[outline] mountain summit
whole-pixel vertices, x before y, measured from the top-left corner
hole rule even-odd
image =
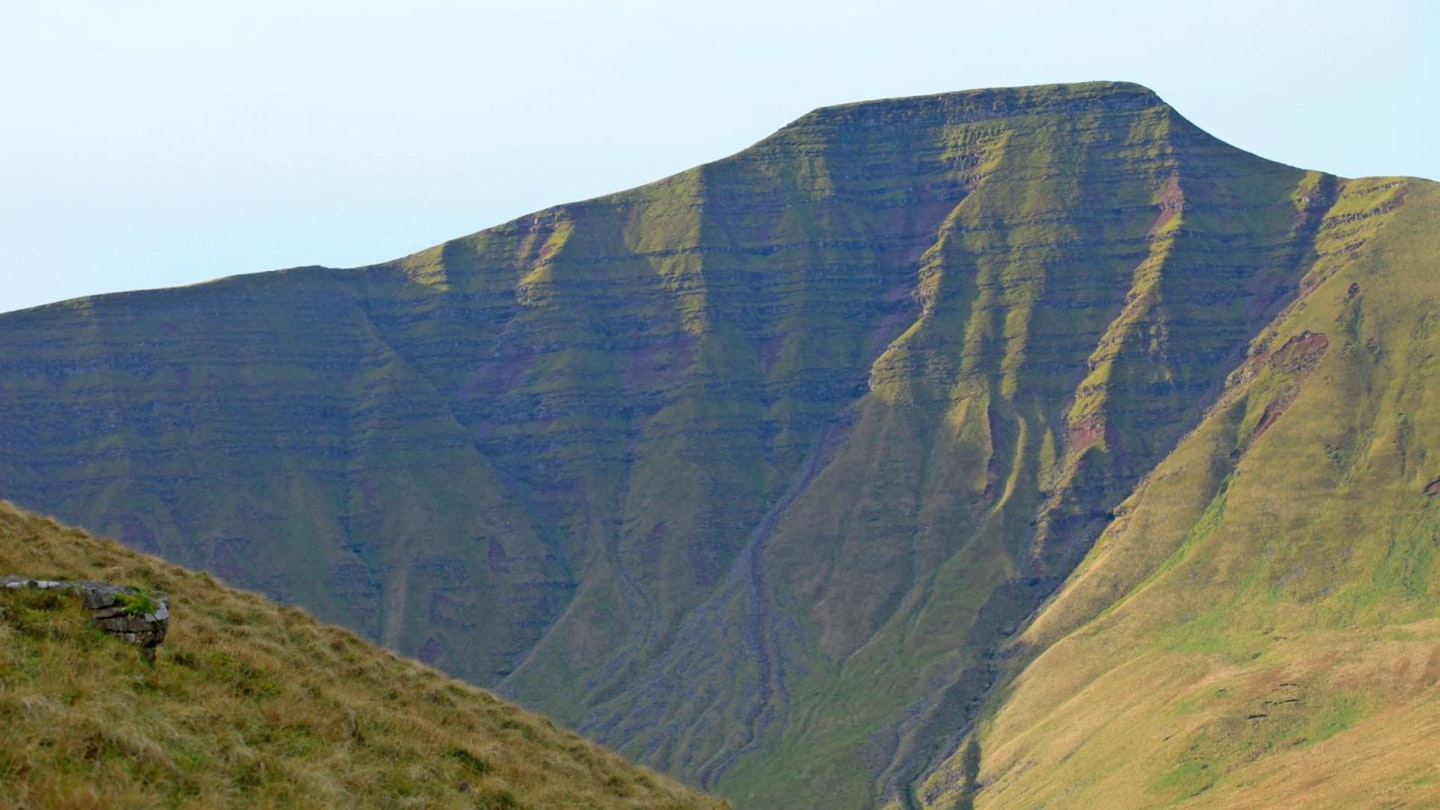
[[[95,297],[0,316],[0,489],[6,497],[280,598],[546,712],[651,765],[755,807],[948,806],[1236,801],[1240,788],[1291,795],[1303,768],[1321,791],[1352,769],[1341,750],[1373,750],[1388,712],[1418,712],[1437,589],[1433,481],[1440,414],[1425,406],[1439,280],[1435,183],[1403,178],[1349,180],[1270,162],[1216,141],[1139,85],[1095,83],[967,92],[818,109],[741,153],[633,190],[539,212],[389,263],[355,269],[299,268],[178,289]],[[1374,756],[1371,773],[1425,790],[1435,775]],[[1407,675],[1377,675],[1386,649],[1413,661]]]

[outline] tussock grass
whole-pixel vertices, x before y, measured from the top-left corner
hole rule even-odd
[[[0,571],[98,579],[169,592],[173,611],[170,632],[153,665],[143,661],[139,650],[98,630],[77,597],[27,589],[0,593],[0,805],[50,808],[182,806],[560,808],[699,808],[725,805],[640,768],[544,719],[370,644],[345,630],[319,624],[302,611],[223,586],[206,574],[187,571],[0,502]]]

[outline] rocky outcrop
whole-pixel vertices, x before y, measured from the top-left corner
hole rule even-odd
[[[0,585],[9,589],[29,588],[66,591],[78,594],[96,622],[104,631],[143,648],[148,658],[153,656],[153,649],[164,641],[168,628],[168,595],[161,593],[148,593],[132,587],[97,581],[40,580],[19,576],[0,577]]]

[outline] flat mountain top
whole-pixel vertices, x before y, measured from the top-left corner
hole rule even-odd
[[[821,107],[803,116],[790,126],[821,120],[837,121],[846,120],[875,125],[910,122],[919,117],[945,118],[955,122],[977,121],[1031,115],[1069,115],[1098,110],[1130,110],[1166,104],[1155,92],[1141,85],[1127,82],[1094,81],[1078,83],[1050,84],[965,90],[926,95],[876,99]]]

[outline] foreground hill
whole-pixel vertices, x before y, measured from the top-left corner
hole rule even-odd
[[[1085,698],[1175,678],[1154,700],[1204,684],[1232,626],[1227,613],[1198,649],[1167,649],[1164,633],[1264,582],[1274,601],[1236,602],[1240,626],[1279,627],[1317,621],[1326,596],[1362,590],[1367,611],[1324,613],[1334,629],[1413,620],[1431,597],[1365,589],[1391,543],[1402,571],[1430,571],[1415,535],[1362,511],[1374,504],[1424,526],[1427,419],[1419,369],[1434,346],[1429,281],[1436,274],[1434,184],[1405,178],[1351,180],[1273,163],[1216,141],[1141,86],[1100,83],[958,93],[817,109],[742,153],[627,192],[549,209],[393,262],[350,270],[302,268],[186,288],[83,299],[0,316],[0,489],[14,499],[282,598],[548,713],[643,761],[760,809],[1065,799],[1048,791],[1092,789],[1162,803],[1208,792],[1177,763],[1155,776],[1145,740],[1114,724],[1091,760],[1063,747],[1090,711],[1110,717],[1114,704]],[[1206,731],[1224,744],[1185,766],[1199,772],[1242,770],[1281,738]],[[1162,649],[1164,667],[1113,686],[1106,672]],[[1096,636],[1134,612],[1155,624]],[[1363,719],[1403,704],[1375,700],[1352,709]],[[1326,544],[1354,544],[1344,561],[1321,562]]]
[[[283,806],[287,807],[644,808],[719,808],[723,805],[624,760],[536,716],[360,640],[348,631],[318,624],[298,610],[220,585],[205,574],[195,574],[0,503],[0,570],[63,578],[103,579],[169,592],[174,619],[154,664],[145,664],[137,649],[98,630],[76,596],[31,590],[0,590],[0,779],[7,807]]]

